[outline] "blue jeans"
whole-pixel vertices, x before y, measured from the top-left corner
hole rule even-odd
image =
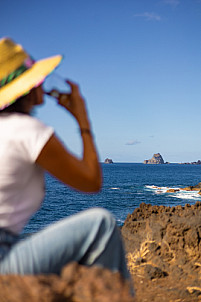
[[[108,211],[98,208],[94,208],[66,218],[23,240],[20,240],[6,250],[1,250],[0,244],[0,251],[4,254],[0,262],[0,274],[47,274],[52,273],[59,274],[65,264],[74,261],[87,266],[96,265],[115,271],[119,271],[125,279],[131,279],[126,265],[124,249],[119,231],[114,219]]]

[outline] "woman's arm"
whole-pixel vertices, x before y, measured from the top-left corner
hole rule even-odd
[[[85,102],[80,94],[78,86],[74,83],[67,81],[71,88],[71,92],[67,97],[59,99],[58,103],[70,112],[76,119],[79,125],[83,144],[83,155],[81,159],[77,158],[68,151],[57,137],[54,134],[48,141],[37,158],[36,163],[60,180],[66,184],[78,190],[85,192],[96,192],[100,190],[102,182],[101,168],[98,161],[98,157],[91,132],[90,124],[88,118],[85,106]]]

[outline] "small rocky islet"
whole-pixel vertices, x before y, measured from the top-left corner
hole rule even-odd
[[[104,162],[106,164],[113,164],[113,160],[109,158],[106,158]]]
[[[163,159],[163,158],[160,153],[155,153],[157,154],[154,154],[152,158],[148,160],[144,160],[144,164],[165,164],[164,160]]]

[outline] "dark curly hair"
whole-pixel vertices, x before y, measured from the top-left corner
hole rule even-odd
[[[4,109],[0,111],[0,114],[5,113],[18,113],[29,114],[29,112],[27,112],[27,104],[30,102],[31,98],[32,97],[30,97],[34,90],[33,88],[29,93],[19,98],[12,104]]]

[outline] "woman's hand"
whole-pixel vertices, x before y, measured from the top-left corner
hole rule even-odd
[[[75,117],[79,124],[81,128],[90,128],[87,112],[84,99],[83,98],[80,93],[79,86],[75,83],[71,81],[67,80],[66,79],[66,83],[70,85],[71,91],[69,94],[61,94],[58,98],[58,104],[65,108]]]

